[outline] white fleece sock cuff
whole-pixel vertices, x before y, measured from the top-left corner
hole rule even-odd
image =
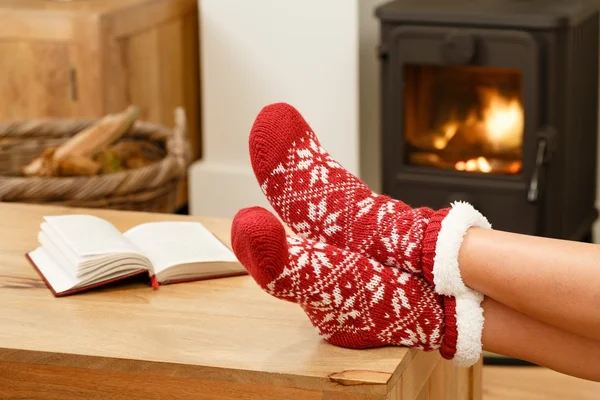
[[[484,321],[483,310],[480,304],[483,300],[483,296],[475,291],[469,294],[464,294],[456,298],[456,319],[458,336],[457,337],[456,352],[452,361],[456,365],[462,367],[470,367],[478,361],[482,353],[482,333]]]
[[[491,230],[491,225],[485,217],[469,204],[464,202],[455,202],[447,215],[442,221],[436,244],[436,251],[433,268],[433,278],[436,292],[442,295],[453,296],[456,300],[456,310],[457,336],[456,353],[452,361],[457,365],[463,367],[470,367],[478,361],[482,352],[482,344],[481,340],[484,321],[483,312],[481,305],[484,297],[481,293],[469,288],[464,283],[460,271],[458,261],[459,252],[463,242],[464,236],[470,227],[479,227]]]
[[[452,208],[447,215],[442,221],[436,244],[436,253],[434,257],[433,272],[434,285],[436,290],[439,294],[457,297],[462,293],[471,292],[472,290],[466,287],[462,279],[458,263],[458,257],[464,236],[471,227],[491,228],[490,224],[485,217],[469,204],[464,202],[457,202],[452,204]]]

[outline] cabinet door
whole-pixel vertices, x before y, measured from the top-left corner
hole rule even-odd
[[[67,117],[71,116],[75,104],[72,91],[68,44],[64,43],[22,40],[0,41],[0,120],[27,119],[45,117]]]
[[[131,104],[138,104],[142,110],[142,119],[170,127],[174,126],[174,112],[177,107],[183,106],[187,115],[188,133],[193,159],[200,157],[199,118],[199,51],[197,17],[196,11],[184,15],[180,15],[168,21],[156,21],[152,24],[148,23],[142,28],[132,31],[119,32],[118,36],[106,40],[108,58],[104,62],[107,76],[110,82],[107,86],[107,100],[105,105],[107,113],[119,111]]]

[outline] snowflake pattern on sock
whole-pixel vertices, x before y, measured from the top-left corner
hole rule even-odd
[[[490,223],[468,203],[456,202],[450,207],[435,210],[425,207],[413,208],[403,202],[372,192],[368,186],[333,159],[320,143],[315,133],[297,110],[289,104],[276,103],[263,107],[256,119],[249,136],[250,157],[253,170],[262,191],[277,214],[301,238],[332,246],[373,260],[423,278],[441,298],[444,309],[444,338],[440,351],[444,358],[456,360],[458,365],[468,366],[477,361],[481,353],[481,334],[483,327],[482,295],[465,286],[458,265],[458,253],[467,230],[474,226],[490,229]],[[316,318],[315,325],[323,326]]]
[[[426,208],[414,209],[402,202],[374,193],[360,180],[335,161],[320,144],[315,134],[309,130],[297,132],[272,132],[268,134],[253,131],[251,147],[268,146],[273,150],[268,153],[252,152],[253,166],[263,192],[271,205],[290,228],[301,237],[326,243],[367,256],[387,265],[394,266],[413,273],[421,273],[422,240],[434,210]],[[275,135],[290,135],[294,136],[287,146],[278,146],[272,143],[282,139]],[[271,162],[267,164],[261,160],[262,154],[268,154]],[[264,168],[270,164],[275,166],[269,170]],[[272,162],[276,157],[278,162]]]
[[[234,231],[232,241],[236,255],[261,287],[272,296],[300,305],[321,337],[332,344],[350,348],[369,348],[390,345],[400,345],[429,351],[439,349],[444,335],[444,311],[442,299],[425,279],[394,268],[387,267],[356,253],[346,251],[327,244],[298,237],[288,236],[280,241],[272,238],[274,229],[280,229],[285,234],[279,221],[266,215],[267,211],[260,210],[258,217],[248,223],[242,220],[251,219],[256,212],[234,219]],[[272,226],[260,226],[266,219]]]
[[[269,292],[276,297],[290,298],[299,303],[321,336],[326,340],[337,345],[354,348],[373,347],[387,345],[399,345],[431,351],[440,347],[442,337],[443,321],[442,305],[439,297],[425,280],[399,270],[383,266],[356,253],[335,249],[323,243],[310,241],[302,238],[288,238],[289,256],[288,266],[281,275],[268,285]]]

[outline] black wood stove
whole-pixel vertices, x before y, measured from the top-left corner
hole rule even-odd
[[[456,200],[468,200],[489,219],[495,229],[574,240],[589,240],[595,218],[598,98],[599,17],[597,0],[398,0],[386,4],[375,10],[381,24],[380,54],[382,77],[383,193],[416,206],[443,207]]]

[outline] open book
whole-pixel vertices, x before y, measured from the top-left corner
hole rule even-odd
[[[242,275],[247,273],[230,249],[200,223],[171,221],[143,223],[123,233],[108,221],[92,215],[45,216],[38,237],[40,246],[26,255],[56,297],[60,297],[90,289],[140,274],[147,274],[155,288],[159,285],[230,276]]]

